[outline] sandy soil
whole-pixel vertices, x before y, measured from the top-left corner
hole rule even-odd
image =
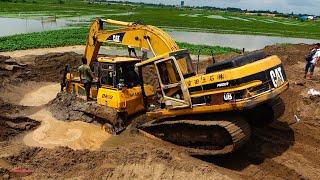
[[[19,173],[19,175],[29,179],[42,178],[72,178],[85,179],[90,178],[129,179],[283,179],[318,179],[320,172],[320,112],[319,107],[320,97],[307,95],[307,91],[312,88],[320,91],[319,76],[311,80],[303,80],[304,56],[311,46],[301,45],[271,46],[264,49],[268,54],[277,54],[283,62],[290,85],[289,90],[282,95],[286,108],[285,114],[277,121],[266,127],[261,128],[253,127],[253,134],[250,142],[237,152],[221,156],[201,156],[191,157],[178,148],[166,142],[161,142],[144,137],[134,129],[129,129],[117,136],[111,136],[101,131],[100,127],[92,123],[62,121],[53,118],[45,104],[51,100],[54,96],[46,98],[35,98],[44,92],[51,94],[57,93],[58,89],[52,91],[53,82],[59,82],[59,76],[56,72],[62,68],[66,62],[71,63],[73,67],[77,66],[80,55],[68,52],[43,54],[31,58],[20,52],[19,58],[25,62],[29,62],[27,67],[13,71],[0,71],[1,78],[0,97],[0,178],[15,177],[16,174],[9,171],[16,167],[30,169],[32,173]],[[208,60],[202,60],[200,65],[201,69],[212,62]],[[235,55],[216,56],[217,61]],[[147,72],[152,74],[152,69]],[[8,51],[8,55],[14,57]]]

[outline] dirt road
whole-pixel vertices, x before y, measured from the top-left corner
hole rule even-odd
[[[142,179],[246,179],[250,178],[263,179],[317,179],[320,175],[320,110],[319,105],[320,97],[307,95],[308,90],[312,88],[320,91],[320,75],[312,80],[303,80],[304,56],[310,47],[306,45],[287,45],[285,46],[271,46],[264,49],[268,54],[276,54],[282,59],[290,84],[290,88],[282,97],[286,105],[285,115],[268,127],[260,128],[254,127],[251,141],[237,152],[222,156],[204,156],[190,157],[178,148],[167,143],[149,139],[139,134],[133,129],[129,129],[118,136],[111,136],[101,130],[98,124],[75,121],[60,121],[53,117],[46,104],[54,98],[59,89],[57,83],[61,80],[58,73],[66,63],[70,63],[73,68],[77,67],[80,62],[81,55],[71,52],[42,54],[33,56],[20,54],[17,60],[29,65],[12,71],[0,70],[1,79],[0,84],[0,178],[14,177],[18,175],[11,170],[15,168],[25,168],[33,173],[17,173],[30,179],[39,178],[77,178],[82,179],[103,177],[113,179],[125,178]],[[203,69],[210,61],[203,60],[199,67]],[[235,55],[216,56],[216,60],[220,60]],[[45,92],[48,96],[42,96]],[[5,54],[10,56],[9,52]]]

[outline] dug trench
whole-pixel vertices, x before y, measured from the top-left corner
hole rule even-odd
[[[97,123],[85,114],[80,112],[66,118],[63,108],[51,105],[59,105],[54,98],[59,90],[60,72],[66,63],[70,63],[74,70],[79,64],[81,55],[72,52],[56,53],[35,56],[17,57],[10,61],[18,64],[13,70],[4,69],[0,70],[1,75],[0,92],[0,110],[1,114],[0,139],[0,177],[16,177],[15,168],[23,168],[32,173],[19,174],[32,179],[37,178],[109,178],[113,179],[124,178],[147,179],[186,179],[198,178],[209,179],[279,178],[286,179],[317,179],[320,174],[320,158],[318,157],[320,144],[320,111],[319,107],[320,97],[307,95],[309,88],[320,90],[319,76],[311,80],[303,80],[304,57],[311,46],[300,44],[299,45],[275,46],[265,47],[265,53],[278,55],[283,62],[290,85],[290,89],[281,96],[286,106],[284,115],[267,127],[260,128],[256,127],[252,128],[253,133],[250,142],[237,152],[230,154],[218,156],[201,156],[191,157],[175,146],[165,142],[161,142],[144,137],[132,129],[128,129],[118,136],[112,136],[103,131]],[[213,61],[204,59],[200,63],[200,71]],[[154,83],[151,69],[147,69],[147,82]],[[235,55],[216,56],[218,61]],[[1,63],[5,65],[5,60],[11,57],[2,57]],[[25,64],[20,68],[19,64]],[[67,102],[59,102],[65,105]]]

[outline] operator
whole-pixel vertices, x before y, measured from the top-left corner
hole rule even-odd
[[[78,69],[78,70],[80,74],[80,82],[84,84],[84,86],[86,93],[86,99],[87,101],[91,100],[90,95],[90,91],[92,82],[95,77],[94,76],[91,70],[89,65],[87,65],[87,60],[84,56],[82,59],[82,64]]]

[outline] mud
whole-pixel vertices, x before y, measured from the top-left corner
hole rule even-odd
[[[97,105],[95,102],[91,101],[88,102],[81,99],[76,98],[74,95],[66,93],[58,93],[56,98],[48,104],[48,109],[52,112],[54,117],[58,119],[68,121],[79,120],[90,123],[95,122],[102,125],[106,123],[113,124],[115,123],[115,119],[117,118],[117,113],[115,110],[107,108],[101,108],[103,107]]]
[[[75,150],[79,149],[83,149],[96,150],[100,148],[103,142],[107,140],[111,135],[107,133],[99,126],[86,123],[79,121],[66,122],[55,119],[49,111],[45,109],[43,109],[31,115],[30,118],[41,122],[41,126],[32,132],[26,135],[23,140],[26,145],[30,146],[39,147],[52,148],[61,146],[68,147]]]
[[[2,116],[1,114],[0,119],[1,119],[0,124],[0,142],[7,141],[25,131],[31,130],[32,129],[38,126],[40,123],[29,118],[25,117],[10,117]]]
[[[133,128],[127,130],[117,136],[100,133],[100,127],[95,124],[95,119],[89,115],[93,111],[102,115],[107,112],[101,112],[88,103],[77,104],[73,96],[64,96],[60,94],[52,101],[53,96],[33,101],[41,94],[55,88],[50,87],[52,82],[58,83],[61,78],[59,72],[67,62],[75,69],[80,62],[81,55],[73,53],[54,53],[38,56],[14,57],[18,63],[28,64],[22,68],[11,70],[0,70],[1,79],[0,88],[0,178],[15,177],[10,171],[13,167],[32,169],[32,174],[21,174],[31,179],[60,178],[72,178],[85,179],[89,178],[130,179],[257,179],[318,179],[320,172],[320,112],[319,107],[320,97],[307,95],[307,91],[312,88],[320,90],[319,71],[316,67],[316,76],[311,80],[303,79],[304,56],[311,47],[303,44],[298,45],[287,45],[271,46],[264,49],[266,53],[279,55],[283,63],[290,83],[290,89],[281,96],[286,106],[285,114],[269,126],[261,128],[253,127],[253,134],[250,142],[237,152],[221,156],[199,156],[191,157],[176,146],[144,137]],[[152,69],[145,69],[146,81],[157,86]],[[199,72],[203,72],[204,67],[213,62],[210,56],[200,59]],[[235,54],[214,57],[218,61],[235,56]],[[77,122],[77,119],[92,123]],[[58,93],[57,89],[48,94]],[[5,60],[12,57],[0,57]]]

